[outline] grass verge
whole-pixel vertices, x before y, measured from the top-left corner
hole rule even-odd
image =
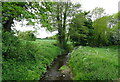
[[[85,47],[81,46],[79,48],[71,53],[69,63],[70,69],[71,69],[74,76],[74,80],[114,80],[118,78],[118,51],[117,46],[113,46],[100,48],[96,48],[88,47],[89,46]]]

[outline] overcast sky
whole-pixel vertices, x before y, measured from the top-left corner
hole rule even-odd
[[[96,7],[101,7],[105,9],[106,13],[112,15],[110,14],[117,13],[118,9],[118,3],[120,0],[76,0],[76,1],[81,3],[82,5],[82,9],[87,10],[92,10]]]
[[[86,10],[89,11],[90,9],[90,11],[94,9],[96,7],[101,7],[105,9],[106,14],[110,14],[111,15],[118,12],[118,3],[120,0],[73,0],[71,1],[77,2],[81,4],[82,10]],[[44,30],[46,29],[41,28],[43,29],[39,30],[37,37],[40,38],[44,38],[48,36],[51,36],[57,32],[55,32],[51,33]],[[24,28],[27,26],[22,26],[21,28],[20,23],[17,23],[16,26],[18,27],[14,27],[17,29],[22,31],[31,30],[33,29],[30,27]]]

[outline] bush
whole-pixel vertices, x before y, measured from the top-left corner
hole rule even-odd
[[[117,32],[112,32],[110,39],[112,45],[120,45],[120,36],[119,38],[120,34],[120,33],[116,31]]]
[[[57,40],[57,39],[57,34],[49,37],[46,38],[49,39]]]
[[[72,43],[73,42],[68,42],[66,46],[66,48],[65,52],[68,53],[72,51],[74,47]]]
[[[118,62],[117,58],[118,56],[117,47],[113,47],[107,48],[109,47],[104,48],[100,48],[84,47],[79,47],[78,49],[73,52],[72,53],[70,56],[69,64],[70,68],[72,71],[74,78],[74,80],[114,80],[118,78]]]
[[[23,32],[20,32],[18,35],[19,38],[25,40],[31,41],[35,41],[36,39],[36,38],[33,31],[27,31]]]
[[[15,57],[20,55],[17,55],[16,50],[18,48],[19,48],[20,41],[19,40],[16,36],[13,35],[13,33],[7,32],[3,32],[2,35],[2,39],[3,37],[2,42],[2,46],[3,46],[2,50],[2,54],[4,58],[10,58]]]
[[[29,52],[27,44],[30,44],[28,42],[19,40],[16,36],[13,35],[15,34],[8,32],[3,32],[2,36],[3,34],[2,44],[3,48],[2,46],[2,55],[5,60],[10,59],[15,59],[19,61],[21,60],[24,61],[27,59],[25,58],[32,58],[30,57],[34,58],[33,57]],[[30,47],[29,49],[31,49]]]

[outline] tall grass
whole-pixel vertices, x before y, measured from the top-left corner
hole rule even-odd
[[[73,74],[74,80],[114,80],[118,78],[118,52],[117,48],[119,47],[115,46],[107,47],[100,48],[84,47],[80,46],[78,49],[73,52],[72,53],[70,57],[69,64],[69,65],[71,69]]]

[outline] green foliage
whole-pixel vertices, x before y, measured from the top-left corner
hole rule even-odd
[[[91,39],[90,39],[92,36],[92,29],[93,31],[92,24],[92,20],[88,17],[87,19],[88,13],[89,12],[82,12],[78,14],[76,14],[76,15],[72,20],[71,25],[70,23],[70,28],[69,32],[71,41],[72,41],[75,46],[82,45],[88,45],[88,42],[89,44]]]
[[[117,31],[112,31],[110,36],[110,40],[112,45],[120,45],[120,36],[119,38],[120,34],[119,31],[115,30]]]
[[[47,41],[38,41],[40,40],[34,41],[18,40],[18,38],[12,34],[7,32],[6,31],[3,35],[3,44],[3,58],[2,75],[2,79],[5,80],[39,80],[46,71],[47,66],[51,66],[50,65],[54,59],[55,58],[59,55],[60,55],[62,50],[56,46],[53,45],[53,42]]]
[[[2,34],[2,47],[3,45],[2,49],[2,53],[3,57],[8,58],[14,58],[18,57],[18,58],[22,55],[18,55],[18,52],[16,52],[17,49],[20,50],[20,46],[19,48],[20,43],[19,39],[15,36],[12,34],[14,33],[4,32]],[[23,52],[23,54],[24,54],[24,53]]]
[[[65,65],[62,66],[58,69],[61,71],[70,69],[69,68],[69,67]]]
[[[113,18],[120,20],[120,11],[112,16],[115,17]]]
[[[111,17],[109,16],[104,16],[104,17],[97,19],[96,18],[96,22],[95,20],[93,24],[94,30],[94,45],[98,46],[102,46],[109,45],[110,33],[110,29],[107,25]]]
[[[113,24],[114,24],[111,30],[110,31],[111,34],[110,37],[111,44],[115,45],[119,45],[120,43],[120,36],[119,38],[120,34],[120,19],[119,15],[120,17],[120,12],[117,13],[111,16],[111,18],[110,22]]]
[[[70,25],[69,36],[70,34],[70,39],[73,43],[76,46],[83,45],[83,46],[87,45],[92,46],[101,46],[116,45],[120,43],[119,32],[119,25],[120,21],[118,20],[119,14],[119,12],[111,16],[102,16],[102,14],[104,10],[100,8],[101,9],[97,8],[99,9],[96,8],[94,11],[94,15],[95,13],[95,11],[98,17],[93,23],[90,17],[88,17],[89,15],[89,11],[87,14],[87,12],[76,14],[76,15],[72,20],[71,24]],[[96,12],[99,11],[98,13]]]
[[[5,31],[9,31],[9,33],[12,29],[11,28],[12,24],[14,24],[14,21],[13,20],[21,21],[21,20],[25,18],[25,19],[29,20],[34,19],[36,18],[36,14],[35,16],[36,12],[33,13],[32,10],[34,10],[33,5],[34,4],[38,4],[38,3],[24,2],[2,2],[2,20],[3,28]]]
[[[73,52],[71,51],[75,48],[74,47],[72,43],[73,42],[67,42],[65,53],[66,53]]]
[[[24,31],[26,32],[21,32],[18,34],[18,38],[25,40],[31,41],[35,41],[36,40],[36,36],[35,36],[33,31]]]
[[[51,5],[53,9],[51,12],[45,14],[48,14],[49,17],[46,18],[48,22],[46,23],[42,23],[43,26],[47,26],[47,27],[51,26],[51,29],[53,29],[49,31],[59,31],[58,32],[57,38],[59,46],[59,47],[63,49],[66,49],[67,42],[67,38],[66,36],[68,28],[67,29],[68,23],[69,23],[71,19],[68,20],[68,18],[70,18],[74,16],[74,14],[79,12],[80,10],[80,6],[82,6],[78,3],[77,5],[77,3],[75,4],[71,2],[48,2],[47,4],[51,3],[53,5]],[[43,6],[47,7],[46,5]],[[50,25],[48,25],[49,22]],[[49,28],[47,29],[49,30]]]
[[[14,21],[13,20],[19,21],[24,20],[30,21],[26,24],[29,25],[34,25],[36,23],[40,24],[40,22],[50,29],[49,27],[50,27],[48,19],[48,15],[47,13],[52,11],[52,8],[50,3],[44,2],[38,3],[40,2],[2,2],[2,20],[3,28],[5,31],[9,31],[9,33],[12,29],[11,28],[12,24],[14,24]],[[46,5],[43,5],[44,4]],[[36,20],[37,19],[39,20]]]
[[[118,48],[117,46],[113,46],[98,48],[87,47],[86,45],[86,47],[80,46],[79,48],[71,53],[69,63],[70,68],[72,71],[74,78],[74,80],[113,80],[118,79]]]
[[[119,29],[119,25],[120,21],[118,20],[120,12],[119,12],[115,14],[110,16],[105,16],[95,20],[93,23],[94,31],[93,45],[98,46],[103,46],[112,45],[116,45],[120,43],[119,33],[120,35]]]
[[[3,17],[2,18],[3,23],[6,23],[7,20],[9,20],[9,18],[15,18],[20,15],[21,13],[24,13],[25,14],[26,13],[25,11],[27,10],[25,9],[25,4],[28,4],[24,2],[4,2],[2,3],[2,12],[3,12]],[[26,14],[26,15],[28,15]],[[22,12],[21,12],[22,11]],[[14,12],[14,13],[13,12]],[[25,13],[24,13],[25,12]]]

